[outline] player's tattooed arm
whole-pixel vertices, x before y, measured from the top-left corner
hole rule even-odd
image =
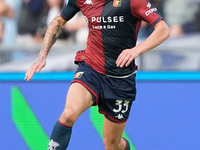
[[[64,26],[66,22],[60,15],[59,15],[55,17],[50,24],[48,28],[44,38],[43,45],[39,54],[39,56],[43,57],[47,58],[46,57],[48,54],[51,48],[54,44],[58,38],[58,37],[62,31]]]
[[[54,18],[49,26],[45,35],[43,45],[39,54],[39,56],[36,60],[31,66],[28,70],[25,75],[25,80],[30,81],[33,76],[35,73],[36,72],[40,72],[42,68],[46,65],[46,58],[51,48],[58,38],[66,22],[59,14],[58,16]]]

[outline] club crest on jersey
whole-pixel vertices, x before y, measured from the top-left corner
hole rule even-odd
[[[122,0],[114,0],[113,2],[113,6],[116,7],[120,7],[121,5]]]
[[[74,78],[81,78],[84,73],[85,72],[77,72],[74,76]]]

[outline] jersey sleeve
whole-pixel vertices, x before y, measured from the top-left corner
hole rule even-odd
[[[156,23],[163,19],[162,17],[155,6],[149,1],[145,0],[131,0],[131,10],[133,15],[139,19],[145,21],[149,23],[150,25],[155,26]]]
[[[67,21],[71,19],[76,13],[80,11],[79,7],[77,5],[77,1],[75,0],[68,0],[68,3],[65,3],[62,9],[60,14],[63,19]]]

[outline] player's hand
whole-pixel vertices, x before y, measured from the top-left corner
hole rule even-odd
[[[25,79],[24,80],[30,81],[35,73],[36,72],[40,72],[42,68],[46,65],[46,59],[42,57],[39,57],[31,66],[28,71],[27,71],[25,75]]]
[[[127,49],[123,50],[119,56],[118,57],[116,61],[116,64],[117,66],[122,68],[122,67],[126,66],[127,67],[133,60],[134,59],[139,56],[139,54],[134,48],[132,49]]]

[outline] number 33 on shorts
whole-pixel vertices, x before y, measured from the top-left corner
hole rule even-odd
[[[113,112],[117,115],[115,117],[119,119],[124,119],[124,115],[127,116],[128,116],[129,112],[130,112],[129,105],[130,101],[126,100],[116,100],[115,107],[113,110]]]

